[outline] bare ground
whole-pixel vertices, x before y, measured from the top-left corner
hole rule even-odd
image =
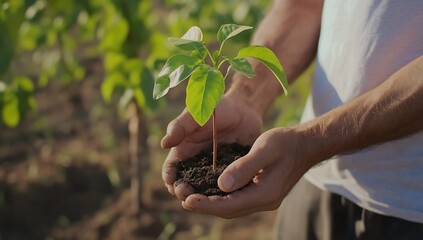
[[[150,151],[150,167],[144,176],[143,195],[143,208],[139,215],[134,214],[130,207],[133,203],[129,190],[128,134],[125,120],[119,117],[114,103],[108,105],[103,102],[99,94],[100,81],[93,77],[66,87],[54,85],[36,93],[38,109],[32,113],[14,130],[0,126],[0,240],[43,239],[175,239],[270,239],[275,212],[259,213],[237,219],[227,220],[195,213],[184,210],[176,199],[167,192],[160,177],[160,168],[166,153],[158,147],[158,141],[168,121],[175,117],[181,106],[157,113],[151,119],[149,143]]]

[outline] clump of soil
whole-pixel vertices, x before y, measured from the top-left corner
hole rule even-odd
[[[206,196],[217,195],[223,196],[229,194],[220,190],[217,184],[217,180],[220,175],[227,166],[239,158],[247,154],[251,147],[247,146],[243,146],[236,143],[230,144],[223,144],[217,147],[217,166],[216,171],[213,171],[213,156],[212,149],[205,151],[203,151],[191,158],[181,161],[177,166],[177,184],[184,183],[190,184],[194,188],[194,193],[198,193],[206,195]]]

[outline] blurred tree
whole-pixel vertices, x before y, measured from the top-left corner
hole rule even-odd
[[[0,93],[0,122],[10,127],[15,127],[28,111],[35,108],[35,102],[33,96],[34,89],[46,86],[48,82],[54,79],[66,84],[83,79],[87,70],[81,63],[88,58],[102,58],[105,74],[101,92],[106,102],[111,101],[114,93],[120,95],[120,106],[124,109],[132,100],[142,109],[156,109],[158,103],[151,100],[151,90],[153,84],[152,69],[158,69],[168,55],[169,49],[164,36],[179,36],[193,25],[199,25],[206,30],[206,36],[215,33],[220,25],[227,23],[235,23],[255,26],[262,17],[269,0],[257,1],[250,0],[246,1],[232,0],[225,1],[187,0],[180,1],[170,0],[151,1],[147,0],[79,0],[68,1],[46,0],[0,0]],[[241,41],[248,41],[249,35],[244,38],[237,38]]]
[[[101,61],[104,73],[100,91],[106,103],[117,102],[119,107],[118,113],[126,113],[130,138],[129,154],[132,164],[132,187],[134,195],[134,208],[137,213],[140,208],[141,182],[142,172],[148,169],[148,147],[147,143],[149,118],[158,107],[167,105],[162,101],[154,101],[152,97],[153,77],[174,49],[167,43],[166,36],[179,37],[193,25],[199,25],[204,31],[204,38],[213,45],[215,34],[221,24],[232,23],[256,27],[264,15],[271,0],[156,0],[71,0],[67,1],[55,0],[0,0],[0,124],[9,127],[16,127],[29,111],[36,109],[34,93],[53,81],[66,85],[85,79],[90,66],[89,61]],[[252,33],[247,33],[234,39],[230,44],[247,44]],[[288,108],[296,108],[296,105],[288,104]],[[224,51],[230,51],[232,47],[227,47]]]

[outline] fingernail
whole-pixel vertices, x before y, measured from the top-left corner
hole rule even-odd
[[[221,190],[227,191],[231,191],[235,184],[235,180],[234,179],[231,175],[227,174],[222,176],[221,177],[221,181],[222,187],[223,189]]]
[[[161,139],[161,143],[160,143],[162,148],[166,148],[167,146],[166,141],[168,137],[169,134],[167,134]]]
[[[163,136],[162,140],[164,140],[168,138],[169,137],[169,133],[167,133]]]

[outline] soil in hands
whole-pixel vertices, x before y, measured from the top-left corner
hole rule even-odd
[[[195,193],[205,194],[206,196],[217,195],[223,196],[229,194],[220,190],[217,183],[217,180],[220,175],[227,166],[239,158],[247,154],[251,147],[247,146],[243,146],[236,143],[230,144],[223,144],[217,147],[218,156],[217,157],[217,166],[216,171],[213,171],[213,156],[212,149],[201,152],[193,157],[182,161],[177,166],[177,180],[176,184],[187,183],[193,187]]]

